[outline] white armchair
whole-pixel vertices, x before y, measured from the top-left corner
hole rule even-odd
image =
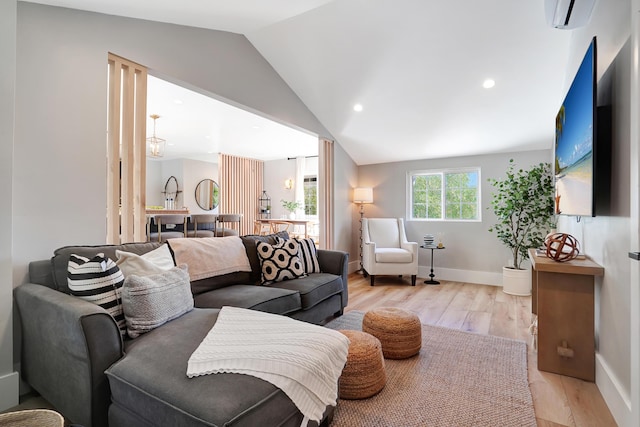
[[[415,286],[418,269],[418,243],[407,241],[403,219],[399,218],[362,218],[362,235],[363,243],[362,254],[363,272],[364,276],[370,275],[372,287],[376,275],[411,275],[411,284]]]

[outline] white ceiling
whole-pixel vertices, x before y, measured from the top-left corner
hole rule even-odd
[[[34,2],[111,14],[228,31],[244,34],[357,163],[361,164],[551,148],[556,113],[563,99],[570,31],[554,29],[546,25],[543,0],[514,1],[510,0],[294,0],[180,0],[38,0]],[[496,80],[495,88],[485,90],[481,84],[487,77]],[[160,131],[169,121],[158,120],[158,135],[170,139]],[[363,104],[363,112],[352,111],[355,103]]]
[[[189,158],[217,163],[219,153],[252,158],[267,161],[292,157],[318,155],[318,135],[308,134],[230,105],[207,96],[155,77],[148,76],[147,111],[149,115],[156,114],[160,116],[156,121],[156,136],[166,140],[166,153],[160,160],[179,158]],[[147,137],[153,136],[153,119],[147,119]]]

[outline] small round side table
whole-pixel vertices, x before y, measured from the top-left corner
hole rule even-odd
[[[431,278],[428,280],[424,280],[426,281],[422,282],[426,284],[437,285],[441,282],[434,280],[435,275],[434,272],[434,250],[441,250],[446,248],[444,246],[428,245],[422,245],[421,248],[426,249],[430,249],[431,251],[431,267],[429,277]]]

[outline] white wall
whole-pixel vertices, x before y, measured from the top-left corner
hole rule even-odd
[[[510,159],[514,159],[517,166],[525,168],[541,162],[549,162],[552,150],[542,150],[514,153],[412,161],[359,166],[358,185],[373,188],[373,203],[365,206],[365,217],[401,217],[405,219],[405,226],[408,239],[421,243],[425,234],[443,233],[443,243],[447,249],[438,252],[434,262],[437,276],[443,279],[498,285],[502,285],[502,268],[511,257],[509,250],[501,244],[494,233],[487,231],[496,221],[495,215],[489,208],[493,188],[487,180],[491,178],[503,179]],[[465,167],[481,167],[481,222],[415,221],[407,221],[407,173],[411,171]],[[426,277],[427,268],[430,263],[430,252],[420,249],[419,256],[420,274]]]
[[[358,257],[358,253],[359,241],[356,233],[354,238],[354,220],[358,211],[356,206],[352,201],[352,189],[358,186],[358,167],[342,147],[338,144],[334,144],[334,249],[349,252],[350,270],[353,271],[356,269],[354,259]],[[358,227],[356,221],[355,232],[357,233]]]
[[[29,261],[49,257],[55,247],[76,243],[91,244],[105,242],[105,177],[106,71],[107,52],[112,52],[147,66],[158,74],[171,77],[277,117],[285,117],[296,125],[326,136],[326,131],[266,62],[241,35],[110,16],[20,2],[18,6],[16,140],[14,167],[15,203],[14,230],[22,237],[14,249],[15,285],[26,280],[26,268]],[[53,183],[56,190],[42,183]]]
[[[180,199],[184,206],[188,208],[191,213],[199,214],[202,213],[218,213],[218,207],[210,211],[204,210],[198,206],[195,197],[195,190],[197,185],[204,179],[211,179],[219,184],[218,171],[218,164],[209,162],[190,159],[184,159],[183,164],[183,170],[182,179],[178,179],[182,191]]]
[[[281,200],[293,201],[295,197],[294,189],[285,189],[284,184],[286,179],[295,179],[296,175],[296,160],[279,159],[279,160],[265,161],[263,165],[263,188],[271,199],[271,218],[276,218],[288,217],[289,212],[282,206]]]
[[[0,57],[2,57],[2,67],[0,67],[0,192],[3,198],[0,204],[0,221],[3,225],[0,229],[0,411],[16,405],[18,401],[18,376],[13,367],[13,328],[12,267],[13,219],[12,215],[13,203],[12,175],[13,167],[12,161],[14,148],[14,111],[16,68],[16,17],[17,3],[13,0],[0,2]]]
[[[604,277],[596,279],[596,335],[597,357],[596,382],[619,425],[630,426],[631,351],[630,347],[631,287],[639,285],[630,281],[630,261],[627,255],[630,245],[630,235],[639,231],[631,229],[630,214],[630,196],[638,198],[637,194],[632,194],[630,183],[630,153],[631,143],[630,138],[631,120],[638,121],[637,116],[632,119],[630,113],[631,69],[632,64],[630,34],[630,21],[631,2],[627,0],[615,2],[597,1],[590,23],[587,26],[573,31],[572,35],[565,87],[568,88],[592,37],[597,35],[598,77],[599,81],[598,98],[599,102],[607,100],[612,104],[613,116],[611,214],[583,219],[579,222],[570,217],[560,217],[558,230],[574,235],[580,241],[583,251],[606,269]]]

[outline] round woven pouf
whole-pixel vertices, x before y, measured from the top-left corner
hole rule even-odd
[[[340,330],[350,341],[347,359],[345,366],[339,379],[339,397],[342,399],[364,399],[374,395],[383,389],[386,383],[386,375],[380,341],[372,335],[360,331],[350,330]]]
[[[422,342],[422,336],[420,320],[417,315],[411,312],[397,308],[388,307],[384,307],[368,311],[364,316],[362,326],[362,330],[374,336],[380,340],[384,357],[391,359],[404,359],[416,355],[420,350]]]

